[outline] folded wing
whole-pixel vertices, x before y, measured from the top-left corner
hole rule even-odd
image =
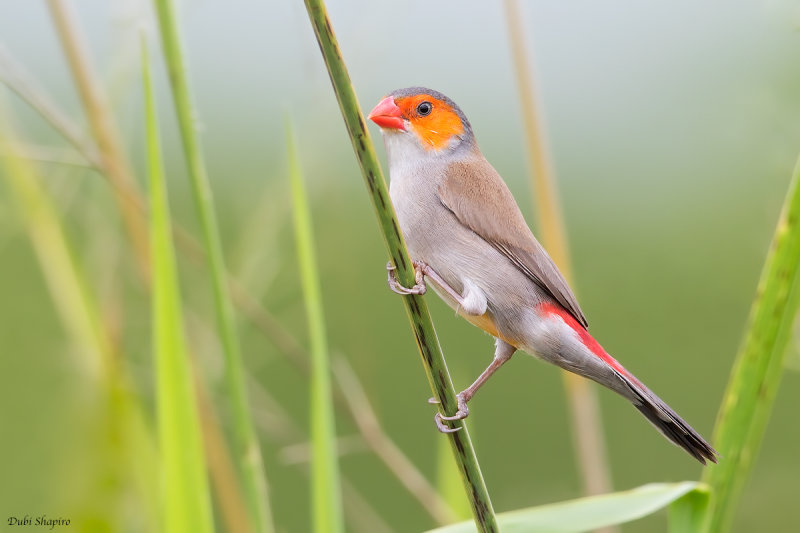
[[[574,295],[553,261],[535,238],[525,221],[518,206],[503,180],[484,158],[449,165],[447,174],[438,191],[442,204],[455,215],[458,221],[490,244],[505,256],[519,269],[562,306],[585,328],[589,325]]]

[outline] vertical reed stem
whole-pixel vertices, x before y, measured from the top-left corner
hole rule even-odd
[[[414,284],[414,270],[397,221],[393,207],[389,199],[387,187],[370,138],[324,5],[323,0],[305,0],[305,4],[338,101],[350,138],[373,202],[387,249],[395,266],[399,281],[408,287]],[[411,324],[430,385],[443,413],[450,414],[457,412],[457,405],[454,389],[424,297],[410,295],[402,298]],[[460,430],[449,435],[472,508],[474,519],[479,531],[496,532],[498,528],[492,504],[466,426],[461,420],[452,425]]]

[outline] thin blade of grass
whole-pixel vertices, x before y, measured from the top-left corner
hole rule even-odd
[[[96,302],[88,293],[84,277],[73,259],[74,255],[66,238],[56,207],[39,182],[30,163],[12,151],[8,151],[1,157],[7,170],[5,174],[9,188],[25,219],[25,223],[51,295],[68,332],[78,348],[75,352],[83,357],[80,363],[88,375],[94,379],[105,379],[111,372],[113,345],[111,339],[103,327]],[[4,129],[8,132],[8,125],[4,123]]]
[[[217,221],[213,205],[212,194],[203,159],[200,143],[195,130],[189,89],[179,37],[174,5],[170,0],[153,0],[158,17],[163,51],[169,73],[175,110],[181,135],[196,208],[200,219],[212,281],[218,332],[224,353],[226,391],[230,402],[234,428],[234,459],[241,475],[252,523],[257,533],[264,533],[274,531],[261,452],[252,423],[250,409],[248,404],[241,352],[232,309]]]
[[[447,473],[451,479],[447,481],[453,488],[454,495],[463,511],[462,515],[457,515],[454,511],[397,445],[388,438],[382,428],[378,417],[372,408],[362,385],[353,370],[344,358],[340,358],[334,362],[334,374],[362,438],[408,491],[439,524],[447,524],[460,518],[469,519],[470,511],[467,500],[463,494],[458,472],[446,439],[439,439],[440,445],[451,467]]]
[[[146,227],[137,212],[137,207],[133,200],[139,195],[139,188],[129,167],[112,115],[110,107],[92,66],[87,45],[82,32],[67,0],[49,0],[50,11],[87,117],[99,152],[99,157],[107,176],[112,183],[116,201],[131,243],[135,251],[135,257],[143,277],[148,278],[148,253]]]
[[[414,286],[414,269],[399,227],[393,207],[389,199],[387,187],[370,138],[326,10],[323,0],[305,0],[305,5],[330,77],[348,132],[364,178],[369,189],[386,247],[395,266],[398,281],[406,286]],[[458,410],[454,388],[424,297],[410,295],[402,298],[431,388],[443,414],[453,414]],[[463,421],[456,421],[451,426],[459,430],[448,435],[471,505],[475,522],[480,531],[498,531],[492,503],[482,475],[468,431]]]
[[[311,459],[312,507],[313,530],[319,533],[338,533],[344,531],[336,440],[335,421],[332,399],[331,372],[324,316],[314,243],[310,210],[290,124],[286,122],[291,190],[297,254],[309,332],[311,350],[310,409],[312,455]]]
[[[276,444],[285,445],[307,441],[305,434],[296,424],[295,417],[290,416],[270,394],[259,383],[251,381],[254,397],[260,400],[256,403],[261,407],[260,412],[261,416],[257,420],[259,429],[273,439]],[[391,533],[392,529],[377,511],[348,479],[345,474],[341,473],[342,500],[349,531],[364,533]],[[301,469],[304,475],[310,475],[307,463],[300,463]]]
[[[71,151],[57,147],[30,144],[26,145],[17,144],[13,145],[4,144],[0,146],[0,155],[4,152],[13,151],[25,158],[44,163],[51,163],[55,165],[59,165],[86,168],[95,168],[81,158],[75,157]]]
[[[751,310],[745,335],[732,371],[715,426],[714,441],[720,456],[719,465],[710,465],[704,470],[703,480],[711,486],[712,494],[706,514],[705,531],[728,531],[736,511],[736,504],[745,484],[762,439],[784,368],[787,348],[800,299],[800,179],[800,160],[798,160],[765,263]]]
[[[164,491],[163,522],[165,531],[210,533],[214,529],[201,433],[183,326],[182,308],[172,240],[172,233],[166,186],[164,178],[153,90],[146,48],[143,44],[142,54],[145,103],[147,153],[150,188],[151,222],[151,253],[153,281],[153,343],[156,377],[156,398],[162,470],[161,477]]]
[[[34,109],[65,139],[95,168],[102,171],[103,164],[96,150],[84,137],[83,132],[67,117],[38,83],[11,55],[4,46],[0,45],[0,81],[25,101]]]

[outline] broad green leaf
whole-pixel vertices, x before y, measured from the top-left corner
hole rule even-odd
[[[701,485],[678,499],[669,506],[669,533],[695,533],[701,530],[706,510],[709,502],[710,492],[706,485]]]
[[[657,483],[645,485],[632,490],[572,500],[497,514],[499,527],[503,533],[578,533],[627,522],[641,518],[657,511],[699,487],[699,482],[686,481],[677,483]],[[428,531],[428,533],[471,533],[476,531],[474,522],[463,522]]]

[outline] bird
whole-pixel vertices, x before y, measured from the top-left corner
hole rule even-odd
[[[468,118],[454,101],[437,91],[423,87],[412,87],[392,91],[373,108],[367,118],[380,127],[387,155],[390,180],[389,194],[416,271],[415,287],[404,287],[396,280],[391,263],[387,265],[390,289],[401,294],[424,294],[428,286],[462,317],[495,338],[495,353],[490,365],[470,386],[457,395],[458,410],[452,417],[436,413],[437,425],[442,432],[458,431],[446,423],[466,418],[470,411],[467,405],[481,386],[519,350],[607,387],[632,403],[664,436],[702,463],[717,462],[718,454],[704,438],[612,356],[587,332],[588,322],[565,278],[531,231],[506,183],[481,153]]]

